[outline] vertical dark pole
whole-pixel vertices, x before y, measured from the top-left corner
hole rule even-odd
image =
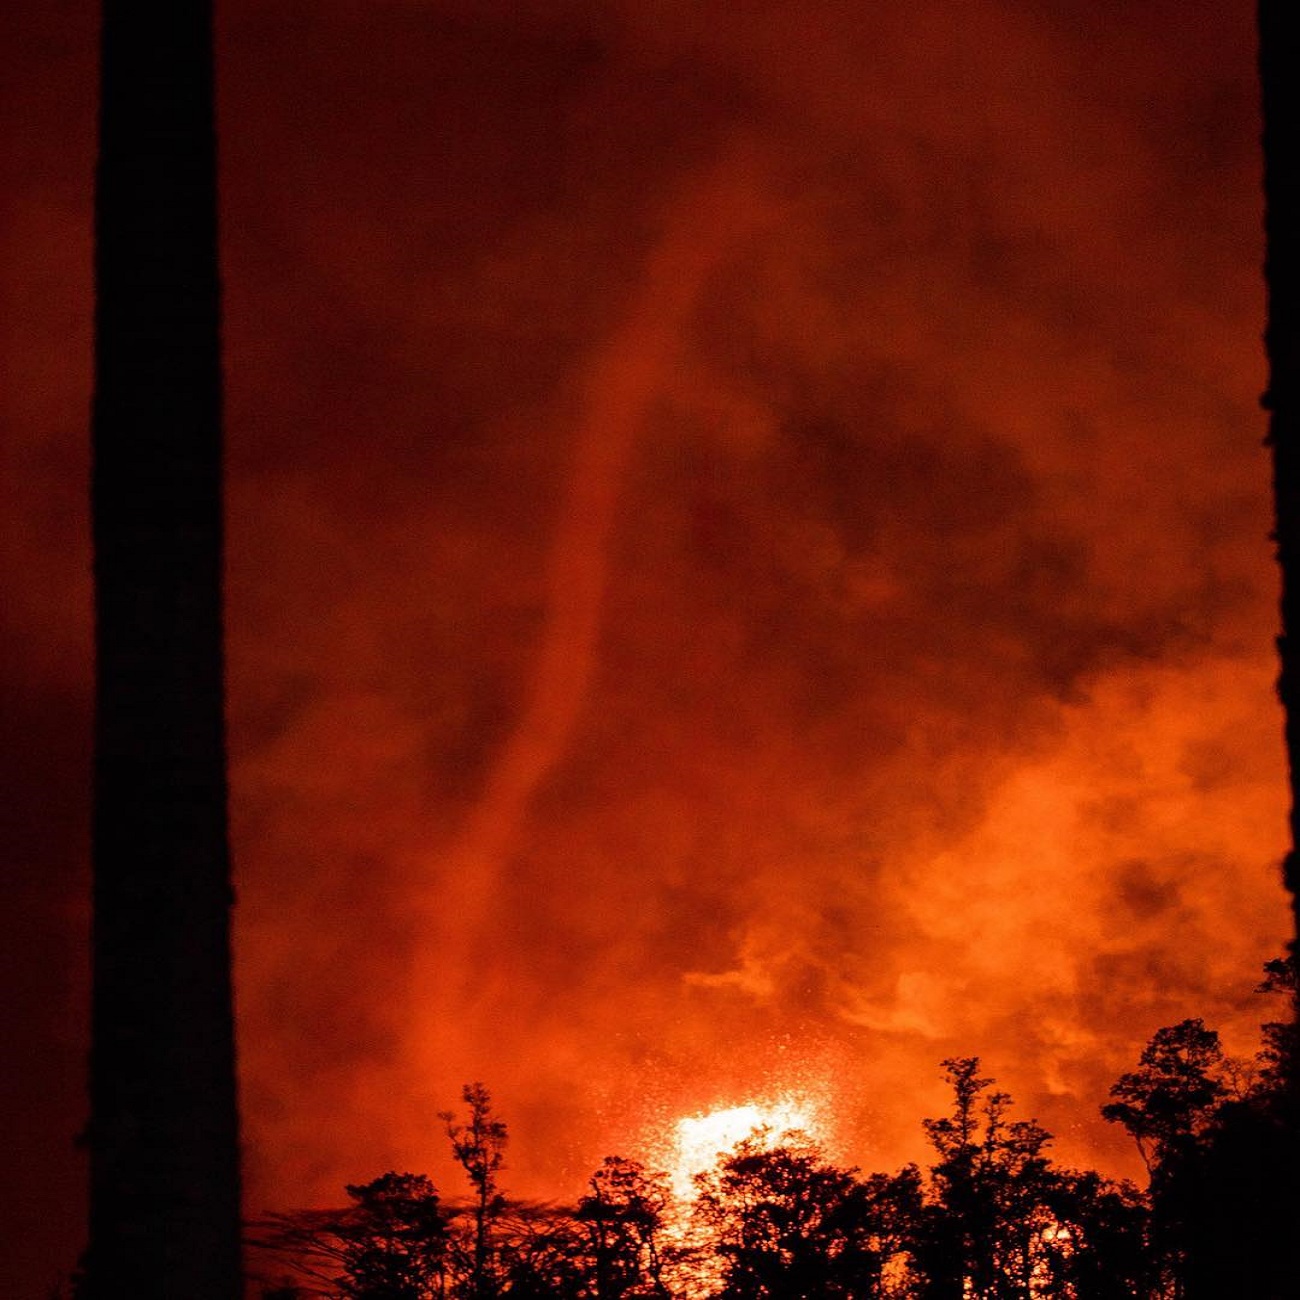
[[[1291,959],[1300,967],[1300,146],[1300,45],[1289,0],[1258,0],[1262,105],[1265,218],[1266,347],[1269,383],[1262,402],[1269,413],[1268,441],[1273,454],[1277,555],[1281,573],[1281,611],[1279,695],[1282,702],[1290,779],[1290,847],[1285,860],[1284,879],[1292,901]],[[1300,1281],[1300,1245],[1294,1231],[1300,1209],[1300,1061],[1293,1040],[1284,1065],[1284,1086],[1270,1159],[1258,1162],[1275,1227],[1254,1254],[1274,1270],[1282,1288],[1271,1294],[1291,1294]],[[1298,987],[1292,1005],[1292,1018],[1300,1024],[1300,991]]]
[[[239,1170],[229,938],[230,905],[222,638],[221,370],[211,0],[103,0],[100,144],[96,192],[96,337],[92,485],[96,599],[96,679],[90,1241],[85,1286],[93,1300],[231,1300],[240,1295]]]
[[[1258,0],[1263,128],[1267,311],[1265,338],[1269,376],[1263,403],[1270,415],[1268,440],[1273,452],[1277,551],[1282,583],[1279,694],[1284,707],[1291,790],[1291,848],[1285,862],[1285,880],[1293,905],[1293,947],[1300,934],[1300,159],[1297,148],[1300,136],[1300,43],[1297,39],[1294,6],[1286,0]]]

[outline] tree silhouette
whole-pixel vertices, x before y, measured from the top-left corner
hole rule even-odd
[[[1260,40],[1265,247],[1264,271],[1268,306],[1264,338],[1269,370],[1268,387],[1261,401],[1270,414],[1268,436],[1273,458],[1277,554],[1281,575],[1281,615],[1279,695],[1284,708],[1291,791],[1291,846],[1283,870],[1293,906],[1292,954],[1300,934],[1300,644],[1300,445],[1300,235],[1300,91],[1296,76],[1300,53],[1292,6],[1285,0],[1259,0],[1257,12]]]
[[[1134,1187],[1109,1183],[1096,1174],[1057,1169],[1046,1153],[1053,1137],[1034,1120],[1009,1120],[1011,1099],[979,1074],[979,1057],[947,1059],[943,1064],[955,1096],[951,1115],[923,1122],[939,1160],[930,1169],[929,1193],[920,1222],[915,1251],[922,1278],[917,1294],[927,1300],[976,1297],[985,1300],[1055,1296],[1081,1300],[1109,1300],[1146,1294],[1145,1205]]]
[[[1300,1201],[1292,1172],[1296,1149],[1289,1082],[1296,1028],[1292,1022],[1267,1022],[1262,1026],[1263,1044],[1244,1086],[1228,1087],[1229,1080],[1244,1078],[1221,1053],[1217,1035],[1196,1019],[1158,1030],[1142,1053],[1138,1070],[1125,1074],[1111,1090],[1114,1101],[1102,1109],[1106,1118],[1122,1123],[1137,1138],[1150,1172],[1150,1239],[1147,1247],[1160,1295],[1210,1300],[1229,1294],[1249,1295],[1254,1300],[1281,1300],[1295,1295],[1295,1224],[1300,1221]],[[1294,980],[1291,961],[1269,961],[1261,992],[1290,994]]]
[[[454,1156],[465,1172],[474,1190],[473,1216],[474,1230],[466,1294],[472,1300],[481,1300],[498,1292],[494,1275],[492,1229],[505,1205],[496,1177],[503,1164],[508,1135],[506,1123],[493,1113],[489,1091],[481,1082],[464,1085],[462,1099],[469,1109],[466,1122],[456,1122],[452,1112],[440,1113],[450,1139]]]
[[[1156,1295],[1156,1274],[1148,1248],[1148,1204],[1138,1189],[1129,1182],[1114,1183],[1094,1171],[1055,1170],[1043,1196],[1052,1228],[1051,1248],[1044,1252],[1036,1281],[1042,1289],[1034,1294],[1065,1297],[1075,1300],[1125,1300]]]
[[[1300,1061],[1300,1023],[1292,1016],[1284,1020],[1269,1020],[1261,1026],[1263,1045],[1259,1054],[1260,1074],[1259,1086],[1268,1093],[1271,1102],[1276,1103],[1283,1099],[1287,1082],[1295,1077]],[[1265,978],[1255,989],[1262,994],[1282,994],[1287,998],[1288,1010],[1293,1009],[1298,990],[1296,958],[1274,958],[1265,964]]]
[[[359,1212],[340,1228],[341,1293],[351,1300],[421,1300],[438,1293],[445,1271],[447,1224],[435,1188],[426,1176],[390,1172],[362,1186],[348,1185],[345,1190]]]
[[[1138,1070],[1124,1074],[1109,1091],[1115,1100],[1101,1108],[1105,1119],[1123,1125],[1134,1138],[1147,1169],[1154,1178],[1186,1152],[1209,1127],[1220,1104],[1228,1094],[1223,1079],[1225,1060],[1217,1032],[1206,1028],[1202,1020],[1195,1017],[1157,1031],[1142,1052]]]
[[[90,1147],[90,1232],[84,1293],[98,1300],[157,1297],[230,1300],[240,1294],[238,1146],[229,955],[229,873],[221,628],[221,399],[211,12],[208,0],[179,0],[163,5],[104,0],[100,145],[96,190],[95,341],[92,490],[96,607],[93,982]]]
[[[1005,1118],[1011,1099],[1004,1093],[988,1091],[994,1080],[979,1076],[979,1057],[945,1059],[943,1065],[954,1096],[952,1115],[923,1121],[925,1130],[939,1158],[931,1170],[932,1200],[928,1206],[921,1256],[929,1282],[925,1295],[940,1300],[950,1297],[1022,1294],[1027,1238],[1036,1236],[1046,1224],[1037,1222],[1042,1176],[1048,1164],[1042,1153],[1051,1136],[1031,1121],[1008,1125]]]
[[[717,1168],[697,1176],[699,1192],[694,1214],[708,1231],[722,1267],[722,1283],[714,1293],[719,1300],[763,1300],[769,1296],[805,1300],[841,1300],[882,1296],[885,1270],[896,1248],[891,1214],[897,1202],[886,1182],[862,1183],[853,1172],[827,1162],[817,1147],[797,1134],[788,1134],[779,1146],[767,1147],[765,1134],[744,1140]]]
[[[640,1162],[608,1156],[589,1181],[590,1191],[579,1200],[575,1217],[585,1230],[592,1266],[594,1293],[598,1300],[616,1300],[627,1295],[652,1296],[667,1295],[663,1282],[661,1237],[670,1196],[664,1176],[649,1173]]]
[[[279,1300],[300,1295],[326,1295],[347,1300],[425,1300],[446,1294],[452,1263],[450,1258],[451,1216],[443,1206],[431,1181],[424,1175],[388,1172],[364,1184],[347,1186],[348,1206],[333,1210],[304,1210],[273,1214],[251,1224],[249,1242],[275,1270],[297,1275],[307,1283],[301,1287],[282,1275],[273,1282],[266,1280],[264,1262],[262,1295],[268,1300]]]
[[[519,1217],[511,1226],[505,1241],[499,1244],[497,1263],[497,1282],[500,1294],[515,1300],[591,1300],[598,1295],[592,1261],[587,1252],[583,1234],[570,1216],[563,1211],[553,1210],[540,1215]]]

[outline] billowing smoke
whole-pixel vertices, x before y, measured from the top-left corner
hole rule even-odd
[[[514,1130],[509,1184],[524,1194],[569,1195],[604,1153],[631,1154],[679,1116],[781,1094],[829,1096],[843,1153],[872,1169],[921,1155],[920,1118],[944,1104],[938,1060],[971,1052],[1059,1137],[1060,1156],[1132,1172],[1131,1156],[1095,1112],[1156,1026],[1200,1013],[1248,1051],[1258,966],[1282,944],[1283,756],[1272,688],[1275,593],[1262,436],[1257,137],[1249,15],[1209,3],[1132,5],[1122,26],[1075,2],[728,4],[329,0],[310,6],[224,5],[222,87],[230,454],[230,646],[241,1026],[252,1206],[337,1201],[340,1186],[396,1165],[451,1179],[437,1117],[470,1078],[488,1082]],[[86,365],[48,360],[69,311],[84,351],[88,173],[46,185],[30,158],[8,247],[52,248],[71,265],[52,293],[27,286],[26,384],[10,396],[27,528],[6,620],[27,628],[6,689],[77,726],[86,720],[85,534],[78,512]],[[54,737],[24,770],[83,818],[84,761]],[[45,56],[46,82],[84,77],[89,43]],[[69,866],[47,895],[62,918],[77,883]]]
[[[544,782],[568,755],[570,740],[586,699],[596,660],[610,570],[609,559],[623,479],[638,434],[684,348],[682,331],[711,271],[754,221],[759,206],[738,162],[728,157],[674,202],[627,316],[600,345],[580,379],[573,461],[550,546],[543,620],[519,717],[448,851],[428,900],[430,916],[441,921],[422,952],[430,973],[429,995],[448,1001],[451,1015],[471,993],[475,945],[495,946],[499,875],[519,846],[529,808]]]

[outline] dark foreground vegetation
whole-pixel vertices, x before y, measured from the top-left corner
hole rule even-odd
[[[1261,1050],[1249,1062],[1227,1058],[1214,1031],[1191,1018],[1156,1032],[1133,1070],[1117,1080],[1103,1114],[1133,1135],[1150,1175],[1146,1188],[1055,1165],[1048,1154],[1052,1136],[1033,1120],[1012,1118],[1012,1103],[970,1056],[942,1063],[953,1094],[949,1114],[923,1122],[934,1156],[930,1167],[868,1174],[834,1165],[805,1134],[757,1132],[696,1178],[696,1195],[687,1203],[674,1200],[665,1177],[628,1158],[607,1157],[577,1204],[565,1207],[511,1202],[499,1187],[507,1134],[482,1084],[465,1087],[465,1117],[442,1116],[472,1194],[448,1206],[425,1175],[393,1172],[347,1189],[347,1209],[276,1214],[252,1226],[251,1253],[263,1300],[345,1297],[355,1300],[496,1300],[705,1297],[727,1300],[899,1297],[915,1300],[1022,1297],[1292,1300],[1297,1294],[1296,1108],[1292,1085],[1297,1035],[1291,1021],[1264,1024]],[[1270,963],[1260,991],[1295,996],[1294,966],[1281,960]]]

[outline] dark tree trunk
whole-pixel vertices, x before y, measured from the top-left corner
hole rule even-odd
[[[1282,581],[1279,694],[1283,704],[1291,786],[1291,847],[1284,872],[1296,920],[1293,937],[1300,936],[1300,159],[1297,149],[1300,133],[1300,44],[1297,40],[1294,5],[1288,0],[1260,0],[1258,7],[1262,99],[1266,250],[1265,267],[1268,307],[1265,339],[1270,379],[1262,402],[1270,413],[1268,439],[1273,451],[1277,551]]]
[[[1300,48],[1292,0],[1258,0],[1264,162],[1267,390],[1262,401],[1269,414],[1269,442],[1273,454],[1277,555],[1282,574],[1279,693],[1284,708],[1291,797],[1291,843],[1283,869],[1293,911],[1291,946],[1292,959],[1300,963],[1300,79]],[[1270,1300],[1294,1294],[1300,1275],[1300,1242],[1294,1227],[1300,1220],[1300,1061],[1293,1055],[1284,1064],[1284,1089],[1274,1113],[1265,1116],[1259,1133],[1227,1131],[1217,1144],[1217,1156],[1247,1169],[1262,1211],[1254,1217],[1264,1226],[1255,1244],[1258,1294]],[[1235,1256],[1252,1249],[1252,1242],[1238,1237]],[[1243,1160],[1240,1152],[1253,1146],[1255,1159]],[[1230,1266],[1236,1263],[1233,1252],[1220,1252]],[[1231,1181],[1219,1170],[1215,1187]],[[1238,1282],[1250,1273],[1237,1269]]]
[[[93,517],[96,593],[96,681],[90,1243],[86,1258],[86,1290],[96,1300],[232,1300],[240,1294],[239,1171],[229,944],[230,893],[221,634],[221,394],[211,0],[104,0],[100,148],[96,195],[96,349],[93,418]]]

